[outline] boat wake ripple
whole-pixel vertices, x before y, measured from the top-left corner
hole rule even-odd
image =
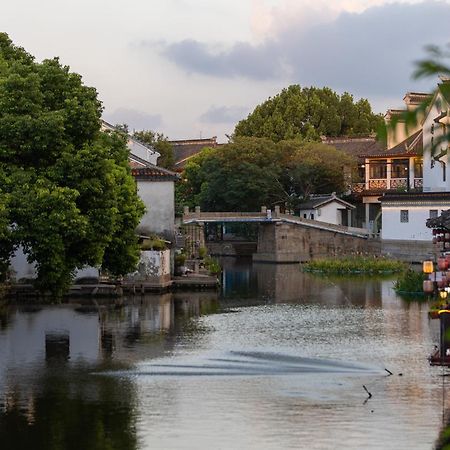
[[[211,357],[200,360],[176,363],[141,363],[137,369],[126,371],[102,372],[101,375],[124,376],[182,376],[252,376],[306,374],[314,373],[319,374],[378,374],[384,373],[382,369],[375,368],[347,362],[297,356],[270,352],[250,351],[232,351],[221,357]]]

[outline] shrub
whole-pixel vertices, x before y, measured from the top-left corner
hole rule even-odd
[[[220,273],[222,269],[218,261],[218,260],[215,259],[210,257],[206,257],[208,258],[205,258],[205,266],[209,271],[211,273],[216,275]]]
[[[177,253],[174,258],[175,266],[180,267],[180,266],[184,266],[186,259],[186,254],[182,253]]]
[[[396,273],[404,270],[405,266],[403,262],[382,257],[360,256],[351,256],[343,258],[326,258],[314,260],[304,264],[303,269],[304,271],[324,273],[337,274],[366,273],[371,274]]]
[[[410,294],[423,295],[423,280],[427,277],[423,273],[408,269],[399,275],[394,285],[395,291],[399,293]]]
[[[207,248],[205,247],[200,247],[198,251],[199,255],[200,258],[203,259],[207,256]]]
[[[158,236],[152,236],[149,238],[144,239],[142,243],[141,244],[141,250],[143,251],[148,250],[161,251],[166,249],[167,248],[166,241],[160,237]]]

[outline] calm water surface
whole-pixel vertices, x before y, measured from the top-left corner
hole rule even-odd
[[[441,368],[430,368],[426,359],[437,342],[438,324],[427,318],[427,304],[403,301],[394,294],[391,280],[332,280],[301,273],[295,265],[253,265],[243,261],[224,260],[223,293],[194,292],[130,298],[122,308],[101,305],[17,306],[0,308],[0,449],[211,449],[433,449],[450,400],[447,396],[450,386]],[[372,394],[370,400],[363,386]]]

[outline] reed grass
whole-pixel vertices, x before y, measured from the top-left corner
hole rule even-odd
[[[342,275],[349,274],[356,274],[360,273],[367,274],[378,274],[397,273],[405,270],[405,265],[403,262],[383,257],[365,256],[356,255],[342,258],[327,258],[317,259],[303,264],[303,270],[307,272],[314,272],[328,274],[338,274]]]

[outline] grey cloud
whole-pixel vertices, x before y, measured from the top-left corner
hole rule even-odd
[[[238,121],[244,118],[246,114],[248,114],[249,110],[248,108],[235,106],[230,107],[224,106],[211,106],[205,113],[200,116],[200,121],[204,123],[218,124],[221,123],[229,123],[234,124]]]
[[[277,77],[281,75],[280,66],[269,58],[267,58],[267,54],[273,51],[274,43],[269,43],[259,46],[253,46],[250,44],[241,42],[234,45],[231,49],[214,52],[205,44],[194,40],[184,40],[180,42],[166,45],[162,52],[165,57],[190,73],[201,73],[201,74],[227,78],[237,76],[242,76],[254,79],[263,80]]]
[[[158,114],[154,115],[144,112],[132,109],[120,108],[110,113],[106,112],[104,115],[105,120],[114,125],[125,123],[129,126],[130,131],[135,130],[141,130],[148,129],[155,130],[162,125],[162,117]]]
[[[444,44],[449,37],[444,31],[450,19],[450,5],[442,2],[425,2],[418,4],[394,4],[371,8],[360,14],[342,14],[334,23],[321,25],[312,29],[304,36],[298,36],[294,30],[289,30],[280,38],[285,45],[291,61],[295,79],[300,80],[305,84],[332,85],[340,89],[388,95],[407,88],[414,66],[414,62],[424,56],[424,46],[430,43]],[[429,86],[430,82],[414,83],[424,87]]]
[[[413,68],[413,62],[424,56],[423,48],[428,44],[444,44],[448,37],[447,31],[450,18],[450,4],[440,1],[428,1],[418,4],[391,4],[370,8],[359,14],[344,13],[332,22],[315,26],[309,29],[293,26],[279,33],[277,37],[257,46],[246,43],[238,43],[227,50],[215,51],[206,44],[193,40],[163,45],[162,55],[187,72],[225,78],[242,77],[255,80],[284,79],[305,85],[327,85],[339,90],[348,90],[354,93],[391,95],[407,88]],[[415,83],[415,87],[429,88],[430,82]]]

